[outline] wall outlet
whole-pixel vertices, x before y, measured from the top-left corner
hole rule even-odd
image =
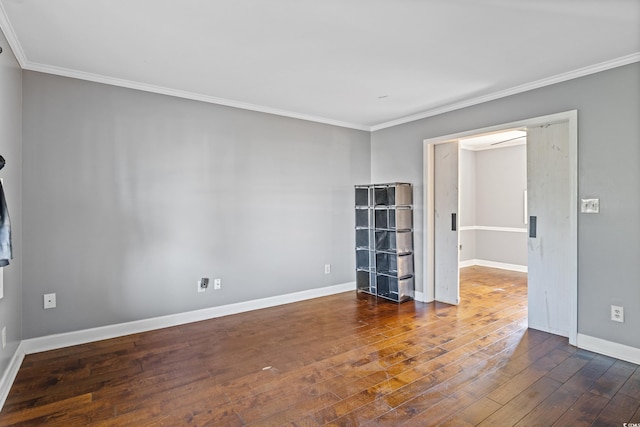
[[[56,306],[56,296],[55,292],[50,294],[44,294],[44,309],[48,309],[57,307]]]
[[[620,322],[624,322],[624,311],[623,307],[611,305],[611,320],[613,321]]]
[[[215,279],[214,280],[214,290],[220,290],[221,288],[221,279],[219,278]]]
[[[595,198],[593,199],[581,199],[581,213],[599,213],[599,204],[600,200]]]
[[[4,326],[1,331],[1,338],[2,348],[5,348],[6,346],[6,326]]]
[[[209,278],[202,278],[198,281],[197,286],[198,284],[197,291],[200,292],[205,292],[208,287],[209,282]]]
[[[324,269],[324,273],[326,274],[330,274],[331,272],[331,264],[325,264]]]

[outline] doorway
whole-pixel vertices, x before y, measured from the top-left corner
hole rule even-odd
[[[459,231],[460,267],[475,265],[523,272],[527,272],[528,259],[527,248],[527,229],[528,225],[527,204],[527,129],[513,129],[484,135],[461,139],[459,143]]]
[[[569,337],[570,344],[576,345],[577,336],[577,111],[571,111],[428,139],[424,141],[425,203],[425,276],[422,295],[427,302],[437,300],[456,305],[459,300],[459,233],[458,219],[459,205],[454,205],[452,200],[458,200],[458,141],[478,135],[492,134],[508,130],[523,129],[534,136],[534,141],[529,141],[528,156],[529,181],[528,186],[536,190],[527,194],[529,214],[528,231],[529,287],[529,327]],[[436,183],[438,179],[448,179],[455,196],[448,195],[448,212],[436,210]],[[437,176],[436,163],[449,162],[450,171],[447,178]],[[436,147],[454,142],[455,149],[442,150]],[[435,237],[446,232],[450,233],[447,239]],[[567,220],[559,224],[557,212]],[[559,174],[548,173],[555,170],[562,170]],[[557,188],[564,189],[558,192],[548,191]],[[564,162],[559,169],[558,158]],[[531,212],[533,200],[535,213]],[[447,244],[443,247],[442,242],[449,240]],[[555,165],[550,168],[544,164]]]

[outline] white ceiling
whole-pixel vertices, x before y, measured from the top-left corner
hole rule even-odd
[[[23,68],[322,122],[359,129],[374,130],[640,60],[640,0],[629,0],[173,0],[0,0],[0,25]]]

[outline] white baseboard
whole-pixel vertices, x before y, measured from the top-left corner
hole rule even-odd
[[[613,342],[590,336],[582,334],[578,334],[577,339],[577,347],[626,361],[636,364],[640,364],[640,348],[631,347],[626,345]]]
[[[529,320],[528,323],[528,328],[544,332],[551,334],[560,336],[569,338],[569,335],[568,331],[549,327],[545,325],[537,325]]]
[[[418,291],[414,291],[414,299],[415,301],[428,303],[433,301],[433,299],[429,300],[427,298],[426,294],[423,292]]]
[[[477,261],[479,260],[473,259],[469,259],[471,260],[460,261],[459,264],[459,268],[463,268],[477,265]]]
[[[254,300],[170,315],[106,326],[22,340],[22,346],[24,354],[30,354],[113,338],[205,320],[265,308],[326,296],[357,289],[354,281],[347,283]]]
[[[501,269],[514,271],[521,272],[528,272],[528,267],[524,265],[511,264],[485,260],[475,259],[463,261],[459,262],[459,267],[462,268],[472,266],[480,266]]]
[[[25,355],[24,349],[22,343],[20,343],[10,361],[9,365],[0,379],[0,409],[1,411],[7,398],[12,385],[16,377]]]

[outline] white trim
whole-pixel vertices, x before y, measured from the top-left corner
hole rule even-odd
[[[25,355],[82,344],[143,332],[175,326],[260,309],[267,308],[349,291],[356,290],[356,282],[347,283],[254,300],[170,315],[117,324],[82,330],[28,339],[22,342]]]
[[[513,271],[520,272],[528,272],[528,267],[525,265],[521,265],[505,263],[493,261],[477,259],[471,259],[469,260],[461,261],[458,266],[461,268],[472,266],[479,266]]]
[[[3,4],[0,1],[0,28],[3,32],[19,64],[22,69],[99,83],[170,96],[203,102],[270,114],[358,130],[371,131],[371,126],[353,123],[312,115],[295,112],[207,95],[122,79],[60,67],[53,66],[29,61],[26,56],[15,31],[11,24]]]
[[[640,52],[636,52],[622,57],[581,68],[575,70],[521,85],[512,88],[459,102],[435,108],[416,114],[371,126],[370,131],[375,131],[422,119],[476,105],[532,90],[596,73],[626,65],[640,61]]]
[[[459,261],[459,268],[464,268],[473,266],[478,265],[476,259],[468,259],[470,260]]]
[[[414,300],[420,302],[431,302],[426,299],[427,298],[425,293],[418,291],[414,291]]]
[[[626,361],[636,364],[640,364],[640,348],[633,347],[582,334],[577,334],[577,347]]]
[[[299,113],[205,95],[115,78],[32,62],[27,59],[16,33],[1,2],[0,3],[0,26],[19,64],[22,69],[36,71],[112,85],[199,101],[255,111],[287,117],[371,132],[418,120],[509,96],[604,71],[640,61],[640,51],[631,54],[535,81],[478,97],[438,107],[415,114],[370,126]]]
[[[27,64],[27,60],[21,45],[18,39],[14,29],[9,20],[5,9],[1,1],[0,4],[0,28],[4,34],[11,49],[21,68],[25,70],[25,64]]]
[[[577,164],[578,142],[577,138],[578,116],[577,110],[563,112],[476,129],[432,138],[428,138],[423,141],[423,151],[425,155],[425,164],[423,169],[424,177],[425,196],[430,195],[428,189],[433,186],[433,165],[427,162],[429,150],[433,150],[432,145],[457,140],[476,135],[490,133],[508,129],[532,127],[548,124],[564,122],[569,122],[570,184],[572,194],[570,200],[571,215],[569,219],[571,248],[569,272],[569,315],[570,321],[568,337],[570,345],[577,345],[577,331],[578,303],[577,298],[578,282],[577,273],[578,269],[577,262],[577,233],[578,173]],[[428,228],[434,214],[434,205],[425,197],[424,216],[424,228],[427,232],[424,245],[425,249],[425,264],[427,268],[434,263],[433,250],[427,252],[427,249],[432,248],[434,237],[433,228]],[[434,287],[433,279],[427,273],[424,284],[426,294],[430,291],[429,287]]]
[[[275,108],[232,100],[132,81],[42,64],[30,62],[24,58],[24,54],[19,46],[20,55],[16,54],[19,62],[23,69],[35,71],[138,90],[226,106],[326,124],[341,127],[372,132],[401,124],[410,122],[494,100],[535,89],[577,78],[640,61],[640,52],[547,78],[483,96],[429,110],[418,114],[371,126],[341,121],[323,117],[294,112]]]
[[[0,409],[1,411],[8,396],[10,390],[17,375],[25,355],[24,349],[22,343],[20,343],[10,361],[9,365],[0,379]]]
[[[513,232],[520,233],[527,233],[527,228],[500,227],[492,226],[465,226],[458,229],[461,231],[479,230],[486,231]]]
[[[569,175],[571,194],[569,201],[570,207],[569,223],[570,223],[569,237],[571,244],[571,255],[570,259],[571,263],[569,270],[569,298],[570,322],[568,339],[571,345],[577,346],[578,324],[578,188],[579,184],[578,179],[578,114],[577,110],[568,111],[569,133]]]
[[[425,279],[423,285],[423,291],[425,296],[424,301],[431,302],[435,300],[435,268],[434,264],[435,240],[428,236],[434,236],[435,230],[435,213],[433,209],[424,209],[424,228],[427,238],[423,240],[423,264],[425,267]],[[425,206],[434,206],[435,200],[435,151],[434,145],[426,145],[423,150],[425,170],[424,189],[424,200]]]
[[[111,77],[69,69],[31,62],[27,61],[23,67],[24,69],[34,71],[115,86],[176,97],[208,103],[281,116],[358,130],[371,131],[369,126],[346,122],[333,119],[285,110],[207,95],[123,79]]]

